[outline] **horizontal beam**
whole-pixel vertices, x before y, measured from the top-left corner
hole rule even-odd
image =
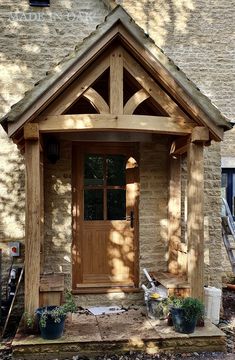
[[[191,138],[191,142],[195,143],[200,142],[208,142],[210,140],[209,133],[209,129],[205,127],[196,126],[193,130],[192,133]]]
[[[189,139],[189,137],[188,136],[184,136],[176,139],[172,142],[170,149],[170,155],[174,156],[175,155],[181,155],[187,152],[188,145]]]
[[[96,131],[100,130],[105,131],[126,131],[147,132],[167,134],[173,134],[182,135],[191,134],[193,128],[193,124],[188,122],[183,118],[179,117],[169,117],[137,115],[121,115],[99,114],[82,114],[78,115],[65,115],[49,116],[39,119],[39,128],[40,132],[48,133],[51,132],[66,132],[92,130]]]
[[[38,140],[39,138],[39,133],[38,124],[36,123],[27,123],[24,127],[24,139],[27,140]]]

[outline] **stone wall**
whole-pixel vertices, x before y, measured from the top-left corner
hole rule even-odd
[[[134,19],[156,42],[188,76],[220,109],[223,113],[231,118],[234,111],[233,92],[234,72],[234,49],[232,38],[234,33],[233,8],[229,0],[219,1],[196,0],[178,1],[164,0],[160,1],[142,0],[137,2],[132,0],[119,0]],[[108,10],[100,0],[52,0],[50,8],[33,8],[28,5],[28,0],[5,0],[0,3],[0,24],[1,28],[0,39],[0,117],[7,113],[10,106],[22,98],[25,92],[33,86],[50,69],[68,53],[72,51],[75,45],[94,30],[97,24],[102,22]],[[4,131],[0,127],[0,239],[4,254],[3,268],[6,272],[10,264],[7,247],[9,241],[17,240],[23,243],[24,237],[24,161],[16,147],[7,137]],[[211,274],[220,273],[214,269],[219,268],[220,246],[219,204],[215,197],[219,192],[219,171],[215,159],[219,160],[219,145],[207,150],[209,167],[206,176],[208,180],[206,184],[206,208],[208,212],[208,230],[212,252],[211,257]],[[69,174],[64,168],[63,160],[60,161],[63,174],[54,179],[48,165],[47,171],[53,183],[51,187],[53,197],[60,181],[64,197],[63,204],[66,213],[71,212],[66,201],[69,191]],[[165,250],[165,199],[164,196],[155,206],[153,197],[150,203],[159,210],[163,220],[155,219],[157,223],[155,230],[162,232],[161,248]],[[67,241],[59,229],[59,235],[48,229],[46,236],[49,244],[54,248],[57,235],[63,246]],[[142,176],[143,198],[153,191]],[[61,253],[58,257],[61,262],[62,269],[69,271],[70,265]],[[231,131],[225,138],[231,148],[228,153],[234,151],[233,136]],[[47,223],[60,220],[60,215],[53,208],[53,213]],[[147,228],[148,216],[143,215],[143,222],[140,230],[143,235]],[[150,183],[165,181],[164,179],[155,179],[153,174]],[[148,145],[143,145],[143,154],[147,154]],[[211,277],[212,284],[217,284],[219,280]],[[222,154],[226,153],[227,146],[222,145]],[[210,183],[211,177],[215,177],[213,189]],[[159,267],[164,268],[163,262],[159,262]],[[144,209],[142,201],[139,209]],[[70,227],[67,221],[65,227]],[[49,212],[51,204],[47,209]],[[141,259],[143,265],[145,260]]]
[[[102,23],[108,10],[101,1],[89,0],[85,2],[81,0],[52,0],[50,8],[42,8],[30,7],[28,0],[16,1],[10,0],[0,2],[0,95],[0,117],[6,114],[12,105],[23,98],[25,92],[41,79],[45,77],[46,72],[51,69],[69,53],[73,51],[75,45],[94,30],[97,24]],[[20,241],[22,245],[22,257],[15,262],[23,263],[24,225],[24,212],[25,208],[24,199],[24,160],[14,144],[9,139],[0,125],[0,246],[3,250],[3,283],[7,282],[6,278],[11,261],[8,250],[8,241]]]

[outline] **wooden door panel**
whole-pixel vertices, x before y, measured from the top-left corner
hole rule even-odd
[[[73,167],[75,174],[73,174],[74,226],[73,255],[73,286],[75,290],[87,288],[98,288],[129,287],[133,288],[138,285],[138,210],[139,188],[139,174],[135,146],[127,144],[83,144],[80,148],[77,144],[73,146]],[[105,165],[107,160],[107,166],[110,166],[110,161],[117,159],[116,155],[121,155],[121,159],[126,159],[126,164],[124,168],[126,181],[120,180],[120,185],[114,175],[108,179],[109,169],[104,167],[104,178],[106,175],[106,180],[89,180],[85,182],[84,177],[84,162],[87,158],[92,167],[94,163],[91,159],[95,159],[99,158],[99,162]],[[103,194],[103,213],[99,209],[99,214],[103,214],[98,216],[96,209],[93,209],[93,204],[96,208],[96,202],[89,200],[89,210],[85,210],[84,201],[87,190],[101,189]],[[115,220],[110,220],[110,206],[114,206],[113,215]],[[86,179],[93,178],[90,171],[86,170]],[[116,196],[109,198],[111,190],[113,195],[117,189]],[[109,183],[109,181],[117,181],[117,185],[114,183]],[[104,162],[100,160],[103,155]],[[125,208],[121,203],[125,202]],[[100,199],[97,205],[100,206]],[[112,170],[116,167],[112,165]],[[103,215],[103,220],[99,217]],[[97,175],[97,167],[95,170]],[[124,198],[122,194],[126,194]]]
[[[129,222],[125,222],[113,221],[112,225],[106,224],[99,225],[94,222],[84,225],[84,231],[82,241],[82,256],[85,261],[83,261],[83,276],[82,283],[107,283],[111,285],[116,282],[120,283],[131,284],[133,285],[133,268],[134,258],[133,235],[133,231],[130,230]]]

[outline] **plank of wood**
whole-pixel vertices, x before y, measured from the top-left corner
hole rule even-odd
[[[116,36],[118,32],[118,25],[113,27],[110,31],[105,33],[105,36],[101,37],[99,41],[90,48],[89,51],[84,52],[78,59],[76,59],[57,81],[54,82],[51,87],[38,98],[33,105],[29,107],[17,122],[13,122],[8,124],[8,136],[13,137],[18,130],[23,126],[25,122],[33,119],[37,116],[63,91],[66,87],[72,83],[74,79],[80,75],[84,70],[86,68],[98,58],[104,48],[108,48],[109,45],[113,40]]]
[[[202,142],[195,144],[190,142],[188,145],[188,150],[187,161],[188,165],[187,198],[187,228],[188,250],[188,277],[191,288],[192,296],[197,298],[203,301],[204,297],[204,169],[203,146]]]
[[[151,272],[150,274],[153,279],[157,281],[163,285],[168,289],[185,289],[190,288],[190,286],[185,276],[173,274],[168,272]]]
[[[36,123],[27,123],[24,127],[24,139],[27,140],[38,140],[39,138],[39,131],[38,124]]]
[[[209,133],[209,129],[205,127],[197,126],[193,129],[191,137],[191,141],[194,143],[201,142],[206,142],[210,140]]]
[[[100,130],[109,131],[113,130],[120,131],[129,131],[152,132],[166,134],[174,134],[181,135],[190,134],[193,128],[192,124],[187,122],[184,118],[172,117],[165,117],[142,115],[123,115],[89,114],[84,114],[80,115],[71,115],[49,116],[40,120],[39,126],[40,132],[60,132],[84,130],[95,131]]]
[[[148,67],[148,69],[154,77],[157,77],[162,85],[181,105],[195,120],[197,123],[209,128],[214,140],[219,141],[223,140],[224,129],[217,127],[211,118],[211,117],[204,112],[198,104],[194,101],[189,93],[185,88],[181,86],[164,66],[157,58],[152,51],[148,50],[145,46],[143,46],[132,37],[127,29],[129,26],[127,23],[127,27],[120,25],[118,30],[123,42],[130,50],[136,57],[136,58]]]
[[[91,103],[97,110],[100,114],[103,113],[110,113],[110,110],[108,105],[101,95],[95,90],[94,89],[90,87],[83,93],[83,97],[84,97],[90,101]]]
[[[178,252],[179,246],[181,242],[181,159],[180,157],[176,159],[171,157],[169,161],[169,190],[168,213],[169,224],[168,229],[168,237],[169,241],[168,250],[169,255],[168,266],[168,271],[173,274],[179,274]]]
[[[97,78],[103,74],[105,70],[109,67],[110,64],[108,55],[98,60],[93,64],[93,66],[88,69],[74,82],[60,95],[57,98],[43,113],[43,115],[59,115],[65,112],[74,102],[78,100],[97,79]]]
[[[62,303],[62,292],[58,291],[60,292],[52,291],[54,292],[44,292],[40,293],[39,297],[39,301],[40,307],[47,306],[60,306]]]
[[[178,116],[183,117],[189,121],[193,122],[193,120],[190,120],[188,117],[179,107],[167,94],[157,83],[153,78],[149,76],[147,72],[144,70],[142,66],[138,64],[136,60],[132,57],[125,51],[123,51],[124,63],[124,67],[136,80],[153,99],[166,111],[168,115],[173,116]]]
[[[42,273],[44,269],[44,165],[43,150],[40,145],[40,207],[41,205],[40,212],[40,229],[41,235],[40,254],[40,273]]]
[[[39,305],[39,294],[40,272],[40,252],[41,234],[40,225],[41,207],[40,184],[40,146],[39,141],[33,141],[27,140],[25,146],[26,181],[26,209],[25,232],[25,311],[30,315],[34,315],[35,310]]]
[[[135,93],[127,102],[124,107],[124,114],[129,114],[129,115],[133,114],[133,113],[138,106],[145,100],[151,96],[143,89],[141,89]]]
[[[110,93],[110,112],[113,114],[123,114],[123,58],[122,49],[121,47],[117,47],[111,52],[110,57],[110,87],[109,85]]]
[[[40,231],[41,235],[40,248],[40,273],[42,273],[44,268],[44,164],[43,149],[39,149],[41,150],[40,153]]]
[[[64,274],[60,274],[55,273],[51,274],[42,274],[40,278],[40,292],[43,292],[64,291]]]

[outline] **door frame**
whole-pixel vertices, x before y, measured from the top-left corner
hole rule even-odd
[[[77,170],[83,166],[83,155],[87,148],[92,148],[92,152],[105,154],[105,148],[109,149],[113,147],[118,149],[129,148],[138,164],[138,170],[139,168],[139,143],[115,142],[82,142],[74,141],[72,144],[72,251],[71,255],[72,261],[72,290],[74,294],[85,293],[91,293],[124,292],[134,292],[139,291],[139,193],[136,199],[135,206],[134,229],[134,235],[133,244],[135,257],[134,264],[134,287],[124,287],[120,286],[104,287],[100,287],[78,286],[78,284],[82,286],[82,262],[80,258],[82,252],[80,239],[82,235],[81,232],[81,223],[83,220],[79,215],[83,215],[83,201],[82,204],[82,209],[79,209],[79,198],[83,198],[83,187],[79,188],[76,184],[82,184],[82,180],[83,172]],[[140,171],[138,171],[137,182],[140,183]]]

